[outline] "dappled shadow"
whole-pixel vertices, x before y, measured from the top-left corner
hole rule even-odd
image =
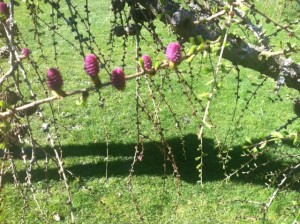
[[[62,146],[63,156],[65,159],[67,169],[77,176],[82,178],[99,177],[104,177],[106,173],[106,163],[105,159],[107,150],[106,143],[92,143],[87,145],[70,145]],[[198,150],[199,142],[196,135],[191,134],[184,136],[185,144],[185,150],[182,149],[182,142],[180,138],[173,138],[168,141],[173,151],[181,175],[181,179],[186,182],[195,183],[199,180],[199,174],[196,166],[200,163],[194,159],[200,155]],[[109,150],[108,176],[123,176],[129,175],[136,144],[119,144],[109,143]],[[144,152],[142,161],[137,161],[134,167],[134,175],[155,175],[163,177],[163,170],[164,158],[162,153],[158,147],[160,144],[156,142],[149,142],[144,144]],[[208,181],[221,180],[225,178],[224,172],[222,165],[218,156],[218,152],[215,148],[213,139],[204,139],[203,143],[205,156],[203,162],[203,180]],[[267,163],[267,165],[261,167],[246,175],[241,175],[237,178],[233,177],[233,181],[238,181],[259,184],[265,184],[264,174],[269,171],[281,169],[287,164],[276,160],[265,154],[257,158],[255,161],[256,165]],[[236,146],[229,154],[231,158],[227,165],[227,170],[232,170],[240,167],[250,159],[242,156],[242,146]],[[42,180],[46,177],[44,167],[40,166],[32,171],[32,181],[38,181]],[[46,174],[49,179],[59,180],[58,168],[50,168]],[[167,174],[172,174],[173,170],[170,162],[167,160]],[[44,159],[44,155],[41,150],[37,155],[38,160],[41,164]],[[19,171],[20,180],[25,180],[25,171]],[[3,180],[11,182],[13,181],[12,177],[7,177]],[[53,156],[51,149],[47,148],[43,151],[47,151]],[[68,163],[68,158],[72,158],[72,164]],[[95,158],[94,162],[85,162],[91,160],[91,158]],[[250,163],[250,167],[254,165],[254,163]],[[300,186],[294,186],[299,190]],[[289,145],[290,141],[285,143]]]

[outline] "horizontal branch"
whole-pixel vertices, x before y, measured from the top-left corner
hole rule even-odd
[[[225,10],[221,10],[220,12],[216,13],[209,17],[205,19],[206,22],[209,21],[216,19],[221,16],[227,13],[226,12]],[[194,21],[194,24],[198,24],[202,21],[196,21],[198,20]]]
[[[66,92],[64,97],[58,96],[53,96],[43,99],[32,102],[0,113],[0,119],[4,119],[17,113],[28,109],[31,108],[36,107],[43,104],[68,97],[88,92],[94,91],[98,91],[98,90],[108,86],[112,85],[112,82],[105,82],[107,83],[102,83],[100,87],[98,89],[94,86],[82,89],[74,90]],[[127,81],[136,78],[140,77],[147,74],[147,71],[143,70],[141,71],[131,75],[126,76],[125,79]],[[156,70],[164,69],[169,67],[169,62],[165,62],[161,64],[161,66]],[[184,60],[186,59],[190,56],[186,56],[181,59]]]

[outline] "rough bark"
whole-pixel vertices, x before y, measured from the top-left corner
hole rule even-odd
[[[270,56],[269,57],[261,56],[265,53],[265,49],[250,44],[239,38],[238,36],[230,35],[228,39],[229,44],[224,51],[223,58],[230,61],[236,65],[240,65],[258,72],[270,77],[276,81],[281,78],[288,87],[300,91],[300,64],[295,62],[291,59],[276,55]],[[189,38],[201,35],[204,40],[216,40],[221,35],[221,31],[219,27],[212,23],[198,24],[193,23],[197,20],[194,12],[181,8],[179,4],[169,0],[165,1],[164,6],[157,0],[137,0],[138,3],[157,16],[161,14],[165,15],[161,21],[170,24],[174,27],[174,31],[180,36],[188,42]],[[205,9],[199,8],[198,10],[205,16]],[[207,15],[208,18],[211,15]]]

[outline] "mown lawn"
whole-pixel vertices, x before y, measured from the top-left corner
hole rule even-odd
[[[283,152],[300,153],[290,142],[268,146],[265,153],[242,171],[254,168],[255,164],[269,163],[247,174],[241,174],[226,182],[219,151],[220,141],[224,149],[231,149],[226,167],[227,174],[244,165],[250,158],[241,156],[248,139],[261,140],[295,116],[292,105],[292,99],[299,93],[282,87],[279,97],[274,94],[275,81],[269,79],[253,94],[264,78],[255,72],[241,68],[239,85],[237,81],[237,73],[228,62],[224,62],[225,67],[220,75],[222,81],[212,105],[210,115],[213,129],[206,128],[204,140],[203,185],[199,184],[199,173],[196,167],[199,162],[194,159],[199,156],[199,142],[197,135],[203,113],[199,99],[206,103],[206,95],[210,91],[211,71],[215,66],[218,57],[198,55],[190,67],[187,63],[180,64],[181,80],[174,71],[162,72],[150,79],[142,77],[140,81],[140,95],[145,103],[145,111],[139,110],[139,116],[141,134],[145,136],[143,158],[135,163],[134,170],[130,172],[137,143],[136,81],[132,80],[126,84],[126,89],[120,92],[110,86],[100,91],[106,106],[99,107],[99,95],[92,92],[85,107],[79,105],[80,97],[75,96],[53,102],[54,119],[51,114],[50,105],[40,106],[50,126],[50,133],[58,132],[57,144],[60,143],[63,159],[72,193],[75,218],[77,223],[254,223],[260,223],[263,216],[263,203],[267,202],[276,188],[275,183],[266,188],[265,174],[283,168],[290,160],[277,160]],[[28,201],[24,209],[24,200],[14,182],[10,171],[4,177],[4,185],[0,197],[0,223],[21,223],[22,215],[30,223],[56,223],[55,219],[60,219],[60,223],[70,223],[70,208],[67,203],[67,193],[56,164],[50,160],[46,171],[44,151],[54,156],[46,135],[41,129],[44,122],[34,115],[29,118],[34,138],[40,145],[36,148],[37,164],[33,166],[32,175],[33,188],[39,205],[44,214],[42,215],[25,180],[26,175],[19,149],[15,149],[15,161],[20,182]],[[14,10],[22,36],[20,40],[21,46],[27,44],[32,51],[32,60],[37,62],[36,68],[29,60],[24,64],[38,99],[43,99],[45,95],[35,70],[44,78],[48,67],[58,66],[64,78],[64,90],[84,88],[92,84],[84,70],[83,58],[80,54],[80,44],[75,39],[75,34],[62,18],[58,20],[56,39],[57,60],[55,60],[52,32],[42,21],[38,27],[40,41],[34,35],[33,23],[29,18],[24,1]],[[106,66],[108,70],[123,64],[122,59],[124,52],[122,38],[115,38],[112,55],[110,50],[109,35],[113,16],[109,9],[110,1],[89,1],[91,29],[97,43],[106,59],[111,58]],[[290,187],[279,193],[267,215],[267,223],[290,223],[295,219],[294,215],[299,211],[299,184]],[[178,179],[174,176],[170,161],[165,161],[161,148],[160,136],[145,112],[153,113],[158,110],[165,137],[171,147],[181,175],[179,186]],[[136,68],[135,53],[135,38],[126,39],[125,70],[126,74],[133,74]],[[164,52],[154,52],[155,46],[150,35],[144,31],[141,47],[143,53],[147,53],[157,59],[165,59]],[[168,28],[156,21],[157,31],[165,46],[177,39]],[[39,14],[41,20],[51,24],[51,8],[47,4],[39,2],[42,10]],[[280,18],[275,9],[277,1],[269,1],[265,4],[259,3],[258,7],[263,8],[269,3],[268,13],[275,18]],[[73,3],[84,18],[84,1],[80,0]],[[61,11],[69,19],[70,12],[65,2],[61,2]],[[299,127],[299,119],[287,128],[289,132],[296,131]],[[100,75],[102,82],[110,80],[103,68]],[[84,26],[79,21],[78,30],[86,35]],[[293,7],[282,9],[282,13],[293,12]],[[149,87],[154,92],[155,104],[150,96]],[[29,100],[29,94],[26,90],[26,86],[22,84],[23,90]],[[90,52],[87,46],[82,46],[86,55]],[[1,63],[2,70],[7,67],[4,59]],[[181,79],[194,87],[188,88]],[[240,95],[238,102],[236,95],[237,87]],[[180,123],[181,129],[177,128],[176,122]],[[30,147],[25,148],[29,156]],[[190,45],[185,43],[186,52]],[[271,32],[272,28],[270,24],[267,30]],[[283,35],[280,40],[287,41]],[[237,115],[232,118],[235,109]],[[163,166],[167,164],[165,173]]]

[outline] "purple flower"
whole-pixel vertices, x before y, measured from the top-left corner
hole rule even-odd
[[[146,70],[151,70],[152,68],[152,61],[150,56],[146,54],[142,56],[142,58],[144,62],[144,66]]]
[[[8,15],[9,13],[9,9],[7,4],[3,2],[0,2],[0,13],[3,14]]]
[[[116,88],[120,90],[123,90],[125,87],[126,82],[125,77],[124,71],[120,68],[115,68],[112,73],[111,78],[112,85]]]
[[[97,57],[93,54],[88,54],[90,55],[86,56],[85,61],[85,69],[88,75],[92,77],[98,75],[99,71],[100,71],[99,64]]]
[[[172,43],[170,43],[167,48],[166,53],[168,59],[175,64],[179,64],[181,61],[182,56],[181,53],[181,47],[180,43],[176,42]]]
[[[87,73],[91,78],[93,82],[96,87],[96,88],[100,88],[101,84],[98,74],[100,72],[99,63],[98,59],[97,59],[96,55],[92,54],[89,54],[85,59],[85,69]]]
[[[0,2],[0,21],[3,21],[8,18],[9,14],[9,9],[7,4],[3,2]]]
[[[55,68],[50,68],[47,72],[47,83],[49,88],[55,91],[60,90],[62,90],[61,89],[63,85],[63,80],[61,74],[59,70]]]
[[[22,58],[28,58],[30,54],[30,50],[27,48],[23,48],[22,51]]]

